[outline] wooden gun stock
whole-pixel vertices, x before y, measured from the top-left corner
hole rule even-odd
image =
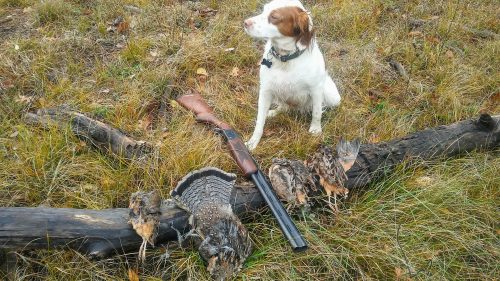
[[[227,141],[227,145],[234,160],[246,176],[256,173],[258,169],[252,157],[242,140],[233,128],[228,124],[220,120],[214,115],[212,110],[199,93],[192,91],[190,93],[179,97],[176,100],[180,105],[195,113],[197,121],[211,124],[221,129]]]

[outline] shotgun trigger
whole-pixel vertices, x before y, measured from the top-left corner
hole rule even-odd
[[[223,132],[221,132],[224,137],[227,141],[234,139],[239,138],[239,135],[232,129],[229,129],[225,130],[220,130]]]
[[[213,128],[214,133],[218,134],[216,135],[224,136],[224,130],[220,128],[216,127]]]

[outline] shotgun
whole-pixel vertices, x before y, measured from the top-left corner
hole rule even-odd
[[[307,250],[307,244],[274,192],[270,184],[265,177],[236,131],[228,124],[218,119],[200,94],[194,90],[190,90],[187,94],[177,97],[176,100],[180,105],[194,113],[197,121],[214,125],[219,129],[226,140],[229,149],[233,158],[246,177],[250,178],[254,183],[276,219],[284,235],[290,243],[294,252],[299,252]]]

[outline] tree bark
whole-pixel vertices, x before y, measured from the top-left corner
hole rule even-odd
[[[103,258],[113,254],[137,250],[142,240],[128,223],[128,209],[87,210],[36,208],[0,208],[0,248],[13,250],[44,249],[55,247],[67,247],[81,251],[95,258]],[[500,116],[481,115],[481,118],[462,121],[446,126],[442,126],[417,132],[402,138],[380,143],[362,145],[355,164],[347,173],[346,188],[357,189],[364,187],[388,173],[398,164],[405,160],[415,158],[429,160],[442,157],[446,158],[479,149],[494,150],[500,146]],[[163,204],[160,228],[157,244],[178,239],[176,229],[183,233],[189,230],[188,214],[174,205]],[[264,206],[264,202],[257,190],[249,184],[245,186],[236,186],[232,196],[232,203],[235,213],[241,216],[246,216]],[[89,131],[86,126],[97,123],[78,116],[86,122],[78,122],[82,127],[72,125],[73,131],[77,128],[76,132]],[[105,139],[113,139],[116,135],[105,129]],[[93,138],[102,134],[89,133],[84,136],[95,142]],[[124,150],[110,149],[116,154]]]

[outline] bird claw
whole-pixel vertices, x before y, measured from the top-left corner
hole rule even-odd
[[[142,261],[140,262],[144,263],[146,255],[147,241],[146,239],[143,239],[143,241],[140,247],[138,255],[139,261]]]
[[[339,212],[339,208],[338,208],[336,195],[333,196],[334,199],[334,201],[332,204],[331,199],[332,196],[330,195],[326,196],[328,197],[328,205],[332,211],[336,214],[340,213]]]
[[[195,234],[195,229],[191,229],[190,231],[183,235],[182,233],[171,224],[171,228],[177,233],[177,237],[179,245],[182,248],[184,248],[185,243],[188,238],[191,237],[200,238],[200,237],[196,232]]]

